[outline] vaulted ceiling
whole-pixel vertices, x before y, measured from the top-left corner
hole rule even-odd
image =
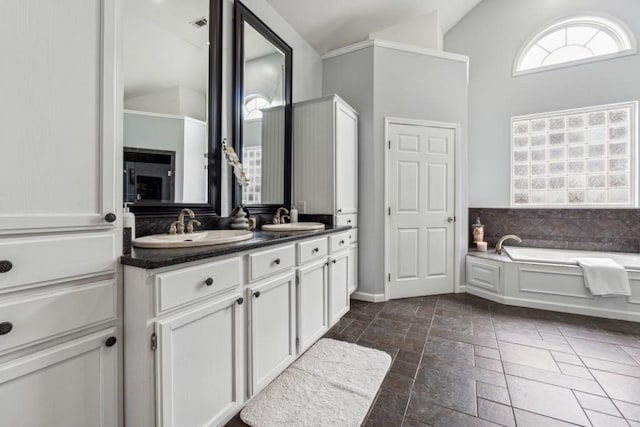
[[[438,11],[442,30],[444,34],[464,17],[472,9],[482,0],[267,0],[318,53],[323,54],[327,51],[368,39],[369,34],[393,26],[413,17]]]

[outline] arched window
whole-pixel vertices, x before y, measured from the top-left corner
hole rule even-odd
[[[261,110],[270,107],[270,104],[268,100],[262,96],[258,95],[250,95],[246,97],[244,105],[244,120],[257,119],[262,118],[263,114]]]
[[[612,19],[593,16],[581,16],[560,21],[548,27],[533,37],[521,50],[514,65],[514,75],[549,69],[636,53],[636,44],[632,35],[623,24]]]

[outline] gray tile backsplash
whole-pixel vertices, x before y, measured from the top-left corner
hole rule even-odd
[[[640,252],[640,209],[508,209],[486,208],[469,208],[469,233],[471,245],[473,245],[473,239],[471,235],[471,225],[479,217],[485,226],[484,235],[490,246],[494,246],[498,239],[505,234],[515,234],[524,240],[519,246],[621,252]],[[516,245],[511,240],[508,245]]]

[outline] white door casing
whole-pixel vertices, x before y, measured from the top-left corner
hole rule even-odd
[[[387,123],[387,147],[385,185],[387,205],[386,227],[387,233],[387,297],[391,299],[454,292],[454,251],[456,127],[401,119]]]

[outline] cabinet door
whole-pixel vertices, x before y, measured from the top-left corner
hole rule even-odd
[[[0,424],[8,426],[35,427],[46,426],[84,427],[113,427],[118,425],[117,392],[117,351],[118,345],[106,346],[107,339],[115,334],[115,327],[53,347],[0,365]]]
[[[327,331],[329,326],[328,317],[328,283],[326,271],[327,263],[324,261],[298,269],[297,303],[298,329],[298,353],[301,354]]]
[[[268,280],[249,288],[250,308],[250,338],[251,394],[254,395],[270,382],[292,362],[296,355],[295,336],[295,296],[294,273],[290,273]]]
[[[114,228],[113,223],[105,222],[105,214],[115,210],[116,188],[115,181],[117,90],[116,80],[117,36],[117,1],[91,0],[66,0],[63,7],[59,2],[35,1],[0,1],[0,50],[8,60],[3,61],[0,88],[2,99],[0,106],[2,153],[0,157],[0,198],[2,205],[0,216],[0,229],[9,234],[12,230],[63,228]]]
[[[215,300],[205,305],[197,307],[157,323],[158,346],[157,355],[157,385],[158,389],[157,410],[158,426],[168,427],[218,425],[227,417],[237,410],[242,403],[243,353],[242,341],[243,317],[243,301],[240,292],[222,300]]]
[[[358,134],[357,129],[358,122],[357,117],[351,110],[338,103],[336,105],[336,122],[335,127],[336,137],[335,150],[336,178],[335,182],[336,200],[336,214],[346,214],[357,213],[357,176],[358,172],[357,167],[358,162],[357,153]]]
[[[329,265],[329,298],[330,304],[329,308],[330,326],[333,326],[349,309],[349,291],[348,287],[349,279],[349,253],[345,251],[330,258]]]
[[[348,264],[349,272],[348,276],[349,284],[348,283],[349,294],[351,294],[357,290],[358,286],[358,244],[352,244],[349,248],[349,260]]]

